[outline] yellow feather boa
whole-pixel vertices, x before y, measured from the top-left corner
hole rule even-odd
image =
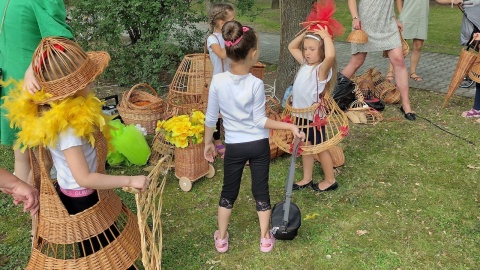
[[[11,128],[12,126],[21,129],[17,134],[18,138],[13,148],[17,149],[21,147],[23,152],[27,148],[35,147],[41,145],[54,147],[60,134],[65,131],[70,127],[74,130],[75,135],[86,139],[93,147],[95,142],[94,133],[100,130],[110,143],[111,136],[109,122],[111,117],[104,115],[102,111],[102,103],[92,92],[86,97],[70,97],[63,100],[48,103],[52,107],[40,114],[38,112],[39,106],[32,101],[37,100],[43,100],[47,95],[43,91],[39,91],[34,95],[22,90],[23,86],[23,82],[9,81],[0,83],[4,85],[14,84],[12,88],[7,96],[3,97],[4,101],[2,108],[7,111],[5,117],[9,119]]]

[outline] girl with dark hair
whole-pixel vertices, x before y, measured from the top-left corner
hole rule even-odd
[[[266,100],[263,81],[250,74],[250,69],[258,60],[258,36],[252,28],[241,25],[237,20],[225,23],[222,29],[222,35],[225,41],[226,56],[232,60],[230,70],[213,76],[210,87],[205,124],[205,145],[204,156],[208,161],[213,162],[215,148],[212,137],[219,110],[222,116],[225,133],[226,150],[224,160],[224,176],[218,211],[218,229],[214,234],[215,246],[218,252],[226,252],[229,246],[228,242],[229,236],[227,230],[233,206],[239,193],[243,170],[247,161],[250,165],[252,184],[252,191],[256,204],[260,227],[260,251],[265,252],[271,251],[274,245],[274,236],[269,232],[271,208],[268,181],[270,160],[269,129],[284,129],[291,130],[293,135],[304,138],[304,134],[300,134],[299,129],[293,124],[271,120],[265,116],[265,104]]]

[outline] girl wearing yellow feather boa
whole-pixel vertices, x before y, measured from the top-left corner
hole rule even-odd
[[[97,153],[95,147],[95,133],[101,131],[107,139],[110,135],[108,121],[101,111],[101,101],[90,92],[94,81],[103,71],[108,64],[110,58],[107,52],[84,52],[77,44],[70,40],[62,38],[44,38],[33,55],[32,65],[35,76],[42,90],[32,95],[26,91],[22,91],[21,83],[12,81],[6,83],[14,83],[16,87],[4,101],[4,107],[8,112],[8,116],[12,124],[21,129],[15,147],[20,147],[24,150],[31,147],[44,146],[50,150],[57,173],[57,192],[69,214],[73,215],[83,211],[95,205],[99,201],[96,189],[110,189],[122,187],[131,187],[143,192],[150,182],[149,178],[143,175],[133,176],[113,176],[97,173]],[[83,257],[88,255],[100,248],[100,242],[89,251],[81,251]],[[100,238],[101,246],[107,245]]]

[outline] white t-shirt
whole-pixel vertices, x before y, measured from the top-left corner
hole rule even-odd
[[[57,171],[57,180],[60,187],[64,189],[68,189],[81,190],[85,188],[79,186],[79,185],[74,178],[69,168],[65,157],[62,151],[75,146],[81,146],[88,164],[90,172],[96,172],[97,166],[96,150],[92,146],[88,141],[83,138],[76,136],[72,128],[68,128],[65,132],[60,135],[56,144],[54,148],[49,147],[51,152],[54,164]]]
[[[331,68],[328,74],[327,79],[322,81],[318,80],[318,71],[322,63],[316,66],[310,66],[304,63],[300,68],[298,72],[294,81],[292,92],[292,104],[293,108],[305,108],[310,107],[313,103],[317,102],[319,96],[324,90],[327,83],[331,79],[332,75],[332,70]]]
[[[243,75],[235,75],[228,71],[226,72],[217,74],[213,76],[210,86],[206,116],[205,125],[209,127],[215,127],[218,117],[218,112],[220,111],[222,118],[225,131],[225,143],[240,143],[259,140],[269,137],[269,130],[264,127],[267,119],[265,112],[265,103],[264,82],[251,74]]]
[[[228,58],[224,59],[223,62],[223,71],[222,68],[222,59],[214,53],[211,47],[212,44],[219,44],[222,49],[226,48],[225,47],[225,42],[223,38],[221,33],[212,33],[207,39],[207,46],[209,53],[210,58],[212,62],[213,68],[213,75],[226,71],[230,71],[230,59]]]

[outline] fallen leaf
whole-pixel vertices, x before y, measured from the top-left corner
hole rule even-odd
[[[367,234],[369,232],[366,230],[357,230],[356,233],[359,237],[360,236]]]
[[[307,214],[305,218],[303,219],[306,220],[307,220],[315,218],[317,216],[321,216],[319,214],[315,213],[310,215]]]

